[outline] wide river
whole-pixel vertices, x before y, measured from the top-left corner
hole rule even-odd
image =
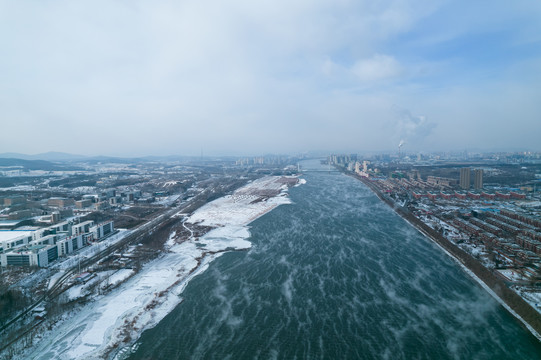
[[[193,279],[182,294],[184,301],[155,327],[143,333],[133,359],[541,359],[541,347],[538,341],[530,334],[446,254],[397,215],[359,181],[336,172],[312,172],[308,169],[326,169],[314,161],[304,163],[306,184],[289,190],[293,204],[281,206],[252,223],[250,240],[254,246],[248,251],[227,253],[213,262],[207,271]]]

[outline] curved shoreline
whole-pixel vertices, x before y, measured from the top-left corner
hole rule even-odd
[[[421,233],[431,240],[449,256],[460,265],[461,268],[469,275],[529,331],[531,335],[541,342],[541,314],[531,307],[525,300],[512,290],[508,288],[506,284],[478,261],[416,217],[402,208],[398,206],[390,199],[384,196],[378,188],[368,180],[354,174],[348,173],[344,173],[360,181],[364,184],[382,201],[388,205],[397,214]]]
[[[250,223],[281,205],[292,203],[287,196],[287,188],[277,176],[267,176],[254,181],[239,189],[249,194],[240,193],[238,198],[226,196],[207,203],[193,212],[187,221],[191,223],[198,221],[204,222],[211,229],[201,236],[194,237],[191,231],[188,239],[179,243],[175,242],[171,234],[162,255],[145,265],[142,270],[117,289],[85,305],[58,326],[48,331],[45,339],[21,350],[19,358],[94,359],[98,358],[123,359],[137,342],[143,331],[153,327],[183,300],[180,296],[187,285],[192,279],[206,270],[211,262],[226,252],[248,250],[251,246],[249,228]],[[272,197],[264,192],[272,190]],[[254,201],[257,197],[265,201]]]

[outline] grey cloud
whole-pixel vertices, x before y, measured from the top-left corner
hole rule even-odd
[[[244,0],[157,1],[29,2],[0,1],[0,69],[0,116],[3,135],[0,152],[38,153],[52,150],[94,154],[130,155],[163,154],[198,154],[203,147],[206,154],[280,152],[316,149],[394,150],[401,139],[406,141],[405,150],[417,145],[456,146],[457,141],[480,141],[460,134],[455,122],[484,124],[485,119],[498,119],[500,125],[505,124],[505,118],[515,118],[514,138],[519,139],[520,129],[534,128],[517,141],[524,143],[524,136],[532,136],[531,145],[540,143],[531,134],[538,133],[539,81],[532,81],[532,74],[539,74],[539,61],[533,61],[528,71],[524,73],[525,65],[517,63],[518,73],[510,76],[519,89],[510,95],[509,80],[500,75],[493,83],[460,84],[461,88],[450,89],[449,77],[466,69],[449,62],[445,68],[433,65],[423,76],[421,68],[439,63],[422,52],[413,56],[394,44],[398,41],[422,38],[419,34],[457,28],[455,22],[442,29],[423,30],[420,20],[441,11],[440,2],[426,0],[337,2],[332,0],[291,2],[283,0],[256,2]],[[494,126],[484,143],[500,138],[507,140],[510,132]],[[422,109],[426,118],[399,107],[389,110],[393,103],[407,104],[410,109]]]

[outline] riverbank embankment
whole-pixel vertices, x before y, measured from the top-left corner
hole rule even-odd
[[[433,241],[465,268],[472,277],[493,296],[515,317],[541,342],[541,314],[534,309],[521,297],[506,285],[504,281],[483,265],[469,254],[454,244],[440,233],[429,226],[411,213],[408,209],[398,205],[390,198],[381,192],[379,188],[369,180],[355,174],[347,173],[349,175],[361,181],[368,187],[385,203],[391,207],[394,211],[418,230]]]

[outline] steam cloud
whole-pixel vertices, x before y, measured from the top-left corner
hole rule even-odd
[[[414,115],[407,109],[401,108],[395,105],[393,109],[396,114],[397,121],[394,125],[396,132],[396,137],[400,138],[399,147],[401,147],[407,142],[415,146],[424,141],[432,132],[436,125],[436,123],[430,121],[423,115]]]

